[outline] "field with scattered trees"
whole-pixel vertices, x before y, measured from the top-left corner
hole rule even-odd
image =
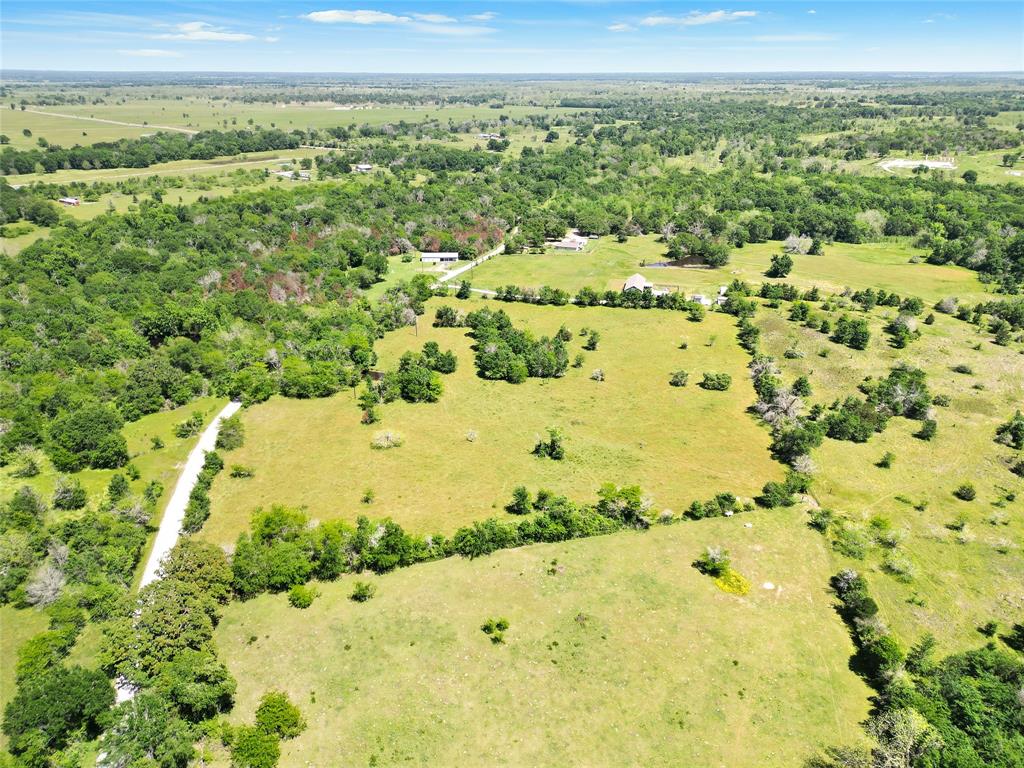
[[[825,768],[1019,768],[1024,760],[1024,179],[1019,81],[998,76],[706,78],[545,79],[98,75],[60,82],[25,74],[0,86],[0,692],[3,767],[120,766],[271,768],[320,764],[711,765]],[[422,254],[455,252],[455,264],[424,265]],[[588,239],[580,252],[553,248],[569,235]],[[230,400],[242,409],[226,420],[215,417]],[[157,578],[142,579],[151,552]]]

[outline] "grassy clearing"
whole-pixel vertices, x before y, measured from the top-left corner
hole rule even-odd
[[[467,276],[476,287],[495,289],[507,284],[536,287],[546,284],[572,291],[588,286],[601,289],[620,289],[626,277],[638,272],[657,285],[694,293],[714,294],[718,287],[736,278],[753,283],[770,282],[763,274],[769,267],[771,256],[781,252],[781,243],[774,241],[734,249],[725,268],[713,270],[666,267],[641,267],[665,259],[665,248],[653,234],[618,243],[612,238],[602,238],[593,242],[581,253],[551,251],[543,254],[501,255],[473,269]],[[837,243],[825,246],[823,255],[794,257],[795,267],[785,281],[807,289],[816,285],[830,292],[840,292],[847,287],[858,289],[872,287],[916,295],[927,301],[935,301],[950,295],[973,301],[987,297],[985,289],[974,272],[960,267],[910,263],[910,259],[925,252],[900,243],[878,243],[855,245]]]
[[[246,127],[250,118],[257,127],[283,129],[320,129],[338,126],[377,125],[402,122],[414,123],[433,118],[443,121],[496,120],[502,115],[514,118],[540,114],[556,115],[574,110],[532,106],[509,105],[497,110],[486,106],[398,106],[340,109],[334,104],[255,104],[187,97],[182,99],[129,99],[122,103],[78,105],[64,105],[39,111],[66,115],[149,125],[140,127],[113,125],[88,120],[18,111],[2,112],[6,132],[15,144],[23,128],[28,127],[35,134],[26,143],[31,146],[40,135],[53,143],[82,144],[156,132],[161,125],[193,130],[238,129]],[[70,137],[64,141],[53,137],[66,134]],[[9,118],[12,129],[6,130]],[[89,136],[79,137],[84,130]]]
[[[360,426],[360,413],[348,391],[327,400],[300,401],[278,398],[245,411],[246,446],[230,454],[226,461],[254,467],[254,479],[217,478],[212,491],[213,513],[201,535],[220,544],[229,544],[247,527],[252,508],[277,502],[308,507],[313,517],[354,519],[357,515],[390,516],[412,531],[448,533],[471,520],[502,514],[515,486],[544,487],[580,500],[591,500],[602,482],[637,483],[654,497],[657,508],[683,509],[692,501],[726,489],[747,497],[782,471],[767,455],[768,435],[744,411],[755,399],[745,373],[747,355],[737,346],[732,319],[718,313],[695,325],[678,312],[502,305],[515,321],[541,334],[553,334],[564,322],[574,333],[586,325],[601,332],[600,349],[585,353],[585,365],[556,380],[530,379],[520,385],[478,379],[466,330],[430,328],[436,306],[455,299],[433,299],[416,335],[411,327],[388,335],[377,345],[381,368],[393,367],[401,353],[433,340],[457,353],[459,370],[444,379],[446,390],[437,404],[394,403],[383,407],[380,425]],[[529,453],[548,426],[559,426],[566,432],[568,456],[562,463],[539,459]],[[707,392],[694,385],[704,370],[731,373],[734,383],[728,392]],[[374,432],[387,428],[401,433],[406,443],[396,450],[376,451],[369,446]],[[678,368],[692,372],[690,387],[669,387],[669,375]],[[377,499],[369,506],[359,503],[365,489],[373,489]],[[582,340],[576,335],[569,345],[571,358],[581,350]],[[589,378],[596,368],[605,370],[604,383]],[[479,298],[464,308],[485,306]],[[478,433],[475,442],[466,439],[470,430]],[[678,348],[684,338],[690,348]]]
[[[1024,403],[1024,357],[1018,349],[998,347],[969,325],[940,314],[933,326],[922,325],[923,337],[902,351],[890,348],[880,330],[887,312],[877,309],[872,320],[873,337],[868,351],[857,352],[829,343],[821,334],[794,325],[768,309],[759,312],[763,348],[778,359],[787,380],[807,374],[815,391],[809,401],[827,404],[850,393],[865,376],[882,376],[902,360],[926,370],[930,391],[951,397],[951,406],[935,408],[939,434],[930,443],[912,437],[918,424],[895,418],[886,431],[863,444],[828,440],[813,456],[819,470],[813,491],[820,504],[866,524],[872,516],[884,516],[907,537],[901,548],[918,574],[908,584],[882,572],[883,549],[876,548],[864,563],[837,557],[837,564],[873,570],[872,588],[896,634],[909,641],[930,630],[947,651],[977,645],[981,639],[974,629],[986,620],[1018,621],[1024,604],[1024,554],[1019,543],[1024,539],[1024,484],[1006,469],[1012,451],[993,442],[995,428]],[[966,480],[978,487],[978,500],[966,503],[953,497],[952,490]],[[887,450],[897,455],[893,467],[885,470],[874,465]],[[957,374],[950,367],[968,363],[975,375]],[[784,359],[786,349],[798,349],[806,355],[801,359]],[[1005,493],[1016,493],[1016,501],[1005,502]],[[962,517],[963,531],[950,529]],[[829,349],[828,358],[817,356],[820,349]]]
[[[10,605],[0,606],[0,714],[15,694],[15,671],[18,648],[34,635],[47,629],[48,617],[43,612],[32,609],[18,609]],[[7,736],[0,731],[0,749],[6,749]]]
[[[1014,150],[994,150],[969,154],[956,155],[954,161],[956,166],[955,170],[929,170],[928,174],[939,174],[948,179],[959,180],[966,170],[975,170],[978,175],[978,184],[1024,184],[1024,174],[1020,165],[1013,169],[1002,167],[1002,156]],[[882,161],[873,158],[856,161],[844,161],[839,164],[841,168],[874,176],[894,175],[909,178],[915,176],[913,167],[884,169],[878,164]],[[901,153],[895,157],[910,159],[936,159],[917,153]]]
[[[57,184],[75,182],[115,181],[121,179],[171,175],[176,176],[198,174],[221,174],[227,170],[268,168],[275,169],[286,163],[296,163],[303,158],[310,158],[323,154],[323,150],[300,149],[280,150],[220,157],[209,160],[180,160],[156,164],[140,169],[116,168],[93,170],[61,170],[51,173],[13,175],[5,177],[9,183],[22,185],[40,182]]]
[[[821,539],[801,527],[798,512],[762,513],[501,552],[476,561],[454,559],[417,566],[374,579],[378,596],[360,605],[348,599],[353,579],[318,586],[323,594],[307,611],[296,611],[282,594],[229,605],[216,634],[218,651],[240,683],[233,720],[250,721],[258,699],[269,688],[283,688],[302,709],[311,727],[295,741],[283,743],[282,767],[337,761],[353,765],[621,765],[792,766],[821,743],[856,741],[870,691],[847,667],[853,648],[823,589],[831,567]],[[705,545],[724,544],[755,587],[744,597],[727,594],[689,565]],[[495,615],[509,619],[504,645],[492,645],[479,626]]]

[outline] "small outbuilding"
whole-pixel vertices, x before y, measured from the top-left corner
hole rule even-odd
[[[451,264],[457,262],[460,255],[456,252],[427,252],[421,254],[421,263],[446,264]]]
[[[76,197],[62,197],[58,199],[59,203],[66,206],[79,206],[81,202],[80,198]]]
[[[366,173],[372,171],[373,167],[371,164],[361,163],[355,165],[354,168],[355,172]]]
[[[579,235],[575,233],[569,233],[561,240],[554,243],[552,247],[556,250],[562,250],[578,252],[584,249],[588,242],[588,238]]]

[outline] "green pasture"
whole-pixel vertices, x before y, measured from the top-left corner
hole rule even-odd
[[[906,584],[883,571],[884,548],[875,547],[864,563],[837,557],[837,564],[869,570],[872,587],[897,635],[909,641],[930,630],[948,651],[974,646],[982,640],[975,627],[993,618],[1006,626],[1019,619],[1024,600],[1024,482],[1007,470],[1013,451],[994,442],[995,429],[1024,404],[1024,356],[1019,348],[993,345],[990,335],[951,317],[938,314],[934,325],[919,325],[923,336],[901,351],[888,345],[882,326],[893,310],[876,309],[872,318],[872,337],[868,350],[856,351],[831,343],[822,334],[787,321],[781,313],[763,308],[759,313],[763,349],[779,361],[785,381],[808,375],[813,391],[808,403],[827,404],[855,393],[856,385],[867,376],[882,377],[902,361],[925,370],[931,392],[950,397],[950,406],[934,408],[939,431],[931,442],[913,437],[920,423],[894,418],[884,432],[861,444],[828,439],[812,456],[818,468],[813,493],[821,505],[848,516],[865,528],[872,516],[883,516],[907,538],[899,549],[912,563],[916,576]],[[964,481],[976,485],[978,498],[968,503],[954,497],[952,491]],[[885,452],[896,454],[895,462],[889,470],[875,466]],[[958,374],[951,369],[960,363],[971,367],[973,375]],[[803,357],[786,358],[787,349]]]
[[[774,240],[733,249],[729,263],[721,269],[640,266],[664,261],[667,257],[664,244],[654,235],[645,235],[620,243],[610,236],[591,241],[582,253],[547,250],[539,254],[503,254],[473,269],[466,276],[476,288],[496,289],[509,284],[533,288],[548,285],[574,292],[585,286],[601,289],[620,289],[627,276],[639,272],[657,286],[685,292],[715,295],[719,287],[738,279],[754,284],[765,282],[788,282],[804,288],[817,286],[829,292],[841,292],[847,287],[857,290],[871,287],[915,295],[931,303],[949,295],[976,302],[988,297],[975,272],[962,267],[910,262],[913,257],[921,258],[926,252],[898,242],[872,243],[856,245],[839,243],[825,245],[823,255],[794,255],[794,269],[784,280],[773,281],[764,276],[772,256],[782,252],[782,243]]]
[[[417,329],[405,328],[388,335],[376,345],[381,370],[395,366],[401,353],[433,340],[457,353],[459,370],[444,378],[445,391],[437,404],[392,403],[381,408],[382,422],[363,426],[351,390],[322,400],[273,399],[243,412],[247,444],[225,460],[254,468],[253,479],[217,478],[211,492],[213,512],[201,535],[219,544],[230,545],[247,526],[253,508],[278,503],[306,507],[314,519],[390,516],[411,531],[448,533],[473,520],[506,515],[503,509],[516,485],[547,489],[589,502],[601,483],[638,484],[653,497],[657,509],[683,510],[692,501],[725,490],[750,498],[766,480],[781,477],[782,469],[767,456],[768,434],[745,411],[755,398],[744,371],[748,357],[736,344],[733,318],[713,313],[702,323],[690,323],[681,312],[498,304],[519,324],[551,336],[563,323],[575,334],[569,345],[570,360],[583,349],[577,332],[584,326],[600,331],[601,345],[561,379],[529,379],[520,386],[478,378],[466,329],[431,328],[435,308],[447,302],[468,310],[488,305],[485,300],[432,299]],[[552,425],[565,431],[568,457],[560,463],[530,455],[538,438]],[[696,386],[704,370],[731,373],[734,384],[728,392],[707,392]],[[370,448],[375,432],[394,429],[405,439],[401,447],[383,451]],[[669,386],[669,375],[678,368],[690,371],[691,383],[682,389]],[[376,496],[370,506],[359,501],[369,488]],[[590,379],[598,367],[606,374],[603,383]]]
[[[859,741],[858,722],[867,716],[869,689],[847,666],[854,649],[825,589],[831,566],[822,538],[803,527],[799,511],[774,511],[510,550],[472,561],[457,558],[415,566],[380,577],[360,576],[375,583],[378,595],[362,605],[349,599],[354,577],[318,586],[321,596],[307,611],[291,608],[282,594],[229,605],[215,635],[219,653],[240,683],[231,721],[250,722],[259,697],[269,689],[284,689],[309,720],[308,731],[282,745],[282,768],[332,762],[349,765],[396,765],[793,766],[824,744]],[[709,544],[728,548],[735,568],[753,583],[745,597],[725,593],[689,565]],[[479,626],[497,616],[510,621],[504,644],[493,645]],[[226,754],[213,764],[227,765]]]

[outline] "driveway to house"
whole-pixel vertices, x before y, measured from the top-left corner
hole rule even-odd
[[[435,287],[443,284],[461,275],[498,254],[503,253],[505,249],[504,241],[493,249],[482,255],[465,265],[449,271],[439,278]]]
[[[157,580],[161,562],[176,544],[180,535],[188,500],[192,490],[196,484],[204,463],[206,453],[214,450],[222,420],[231,416],[239,410],[241,403],[232,401],[223,408],[201,435],[196,445],[189,454],[161,520],[153,547],[145,566],[139,585],[140,589]],[[135,687],[119,676],[114,682],[116,703],[133,699],[136,692]],[[99,762],[106,753],[101,753]]]
[[[172,550],[179,538],[189,497],[197,481],[205,460],[205,454],[214,449],[222,420],[231,416],[239,410],[241,403],[232,401],[227,404],[204,431],[196,445],[189,454],[161,520],[153,548],[146,563],[140,583],[140,589],[156,580],[162,559]]]

